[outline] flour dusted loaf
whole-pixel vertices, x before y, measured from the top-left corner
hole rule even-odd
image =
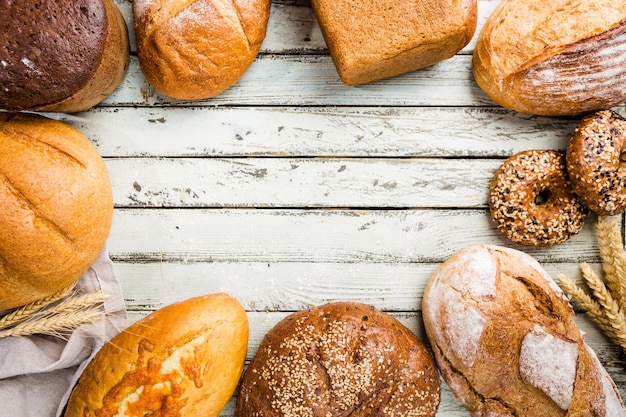
[[[330,53],[342,82],[347,85],[361,84],[393,76],[426,67],[453,56],[471,40],[476,29],[477,7],[475,0],[441,0],[417,2],[409,2],[402,0],[310,0]]]
[[[626,412],[613,382],[585,341],[574,320],[574,311],[560,289],[539,264],[527,254],[507,248],[485,245],[477,245],[458,251],[434,272],[426,286],[423,301],[423,316],[425,327],[437,363],[447,384],[473,416],[515,417],[520,416],[617,417],[626,416]]]
[[[217,417],[234,392],[244,366],[248,340],[248,323],[245,310],[237,300],[226,294],[213,294],[188,299],[165,307],[136,322],[106,343],[85,369],[72,393],[64,417],[163,416],[190,416]]]
[[[196,0],[192,1],[176,0],[133,0],[134,25],[139,62],[144,75],[151,85],[164,94],[176,99],[193,100],[209,98],[220,94],[238,81],[253,62],[265,37],[270,10],[270,0]]]
[[[81,132],[61,122],[35,115],[0,113],[0,200],[2,207],[0,211],[0,310],[17,307],[50,295],[74,283],[91,265],[103,249],[110,230],[113,211],[112,190],[104,161],[90,142]]]
[[[316,416],[335,417],[344,416],[363,417],[368,416],[391,417],[415,416],[434,417],[439,404],[440,395],[438,374],[433,359],[419,339],[407,328],[391,316],[372,307],[358,303],[336,302],[293,313],[278,323],[266,335],[243,377],[237,400],[235,417],[263,416],[268,417],[312,417]]]
[[[626,101],[626,2],[610,0],[556,0],[546,1],[524,0],[503,0],[489,17],[479,35],[473,58],[473,71],[476,82],[497,104],[520,112],[550,116],[582,115],[597,110],[606,109]]]
[[[122,80],[128,67],[130,53],[127,28],[120,12],[113,0],[69,0],[49,1],[27,0],[9,0],[3,3],[0,24],[0,109],[15,111],[25,110],[38,111],[76,112],[85,110],[99,103],[115,89]]]

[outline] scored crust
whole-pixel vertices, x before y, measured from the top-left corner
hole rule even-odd
[[[460,250],[435,271],[426,285],[422,305],[425,328],[437,363],[446,382],[474,417],[492,415],[513,417],[529,415],[546,416],[624,417],[626,413],[618,392],[605,369],[601,366],[592,350],[587,346],[574,320],[574,312],[563,293],[536,260],[520,251],[491,245],[478,245]]]
[[[243,378],[237,400],[235,416],[239,417],[262,416],[266,417],[361,416],[375,415],[383,417],[417,415],[426,417],[435,415],[440,399],[438,374],[432,358],[419,339],[393,317],[372,307],[357,303],[338,302],[294,313],[281,321],[267,333]]]

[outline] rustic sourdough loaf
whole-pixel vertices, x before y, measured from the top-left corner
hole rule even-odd
[[[0,199],[2,206],[0,213],[0,310],[23,305],[49,295],[66,287],[76,281],[87,270],[103,249],[110,230],[113,210],[112,192],[106,167],[97,151],[83,134],[66,124],[40,116],[0,113]]]
[[[127,28],[119,10],[112,0],[68,0],[54,1],[10,0],[3,4],[0,24],[0,109],[15,111],[20,110],[74,112],[85,110],[99,103],[114,90],[122,80],[128,67],[130,53]]]
[[[478,38],[473,58],[473,71],[476,82],[497,104],[521,112],[550,116],[577,115],[610,108],[626,100],[626,2],[610,0],[557,0],[545,1],[523,0],[503,0],[489,17]]]
[[[426,286],[423,298],[423,316],[425,327],[435,358],[445,380],[453,392],[464,404],[472,416],[624,417],[626,413],[615,385],[584,339],[574,320],[574,312],[561,290],[533,258],[519,251],[495,246],[479,245],[460,250],[435,271]]]
[[[237,300],[225,294],[213,294],[185,300],[165,307],[138,321],[107,342],[85,369],[72,393],[64,417],[165,416],[190,416],[217,417],[234,392],[242,371],[247,350],[248,334],[248,323],[245,310]]]
[[[263,416],[268,417],[304,417],[323,416],[330,417],[348,416],[358,417],[371,416],[390,417],[413,416],[434,417],[440,401],[439,378],[433,359],[419,339],[395,318],[370,306],[348,302],[336,302],[294,313],[284,319],[267,333],[243,377],[237,400],[235,417]]]
[[[230,1],[216,0],[175,1],[159,0],[133,0],[133,12],[139,62],[144,75],[153,87],[172,98],[190,100],[209,98],[220,94],[238,81],[255,59],[265,35],[270,11],[270,0],[236,0]]]
[[[418,2],[409,2],[401,0],[311,0],[312,5],[330,53],[342,82],[347,85],[361,84],[426,67],[451,57],[470,41],[476,29],[477,7],[475,0],[442,0]]]

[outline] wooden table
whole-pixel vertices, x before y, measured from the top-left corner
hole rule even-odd
[[[136,58],[130,0],[117,0],[130,29],[133,54],[128,75],[116,91],[95,109],[61,118],[87,134],[107,162],[114,194],[115,212],[108,248],[123,288],[131,322],[178,299],[222,291],[237,297],[248,311],[251,330],[248,357],[252,358],[265,332],[290,312],[337,300],[369,303],[396,316],[424,340],[420,309],[423,287],[436,267],[459,249],[478,243],[489,243],[521,249],[538,259],[553,276],[560,272],[580,280],[579,263],[586,260],[599,269],[600,259],[595,237],[595,217],[590,219],[580,234],[560,246],[544,249],[519,247],[504,238],[492,225],[487,209],[487,192],[493,173],[505,158],[524,149],[565,149],[577,121],[520,114],[495,106],[474,82],[471,70],[471,55],[479,29],[499,0],[479,0],[479,26],[472,43],[451,59],[419,71],[357,87],[341,85],[308,0],[273,0],[268,34],[258,57],[239,83],[215,99],[182,103],[158,94],[143,78]],[[617,349],[581,313],[576,317],[590,344],[625,395],[626,373]],[[469,415],[442,383],[442,402],[437,415],[448,417]],[[231,401],[222,415],[233,416],[235,401]],[[624,107],[615,109],[626,116]]]

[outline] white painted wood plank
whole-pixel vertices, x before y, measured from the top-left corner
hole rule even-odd
[[[100,106],[194,105],[201,106],[241,105],[304,106],[310,105],[347,106],[367,104],[371,106],[491,106],[495,105],[476,84],[471,71],[471,56],[459,55],[424,69],[359,86],[344,86],[340,81],[333,63],[329,56],[289,55],[262,55],[257,58],[238,82],[219,96],[210,99],[188,102],[174,100],[155,91],[145,79],[135,57],[131,57],[129,70],[125,78],[115,91],[102,102]]]
[[[145,262],[164,261],[187,262],[262,262],[399,263],[441,262],[460,249],[473,244],[488,243],[518,248],[535,257],[541,262],[566,262],[599,261],[593,219],[588,222],[580,233],[562,244],[549,248],[530,248],[512,244],[493,226],[486,210],[348,210],[196,209],[118,209],[114,214],[109,249],[112,258],[118,261]]]
[[[576,120],[532,116],[498,108],[334,107],[169,107],[115,108],[95,108],[79,114],[50,114],[82,131],[94,144],[104,157],[140,157],[185,156],[202,157],[225,156],[283,157],[292,156],[384,156],[407,157],[411,156],[446,157],[506,157],[526,149],[565,149],[576,125]]]
[[[300,207],[314,208],[335,207],[370,208],[424,207],[431,208],[486,207],[489,185],[501,160],[451,159],[390,159],[322,158],[293,159],[289,158],[197,159],[132,158],[107,160],[116,205],[124,207]]]
[[[124,291],[127,308],[136,312],[156,310],[174,302],[201,295],[222,292],[226,292],[239,300],[247,311],[295,311],[331,302],[348,301],[365,303],[389,312],[420,312],[424,286],[440,263],[371,263],[237,262],[193,262],[185,263],[163,262],[136,263],[130,262],[115,262],[115,269]],[[563,274],[578,282],[582,282],[579,265],[575,263],[544,263],[543,267],[553,277]],[[601,264],[590,264],[597,273],[601,273]]]

